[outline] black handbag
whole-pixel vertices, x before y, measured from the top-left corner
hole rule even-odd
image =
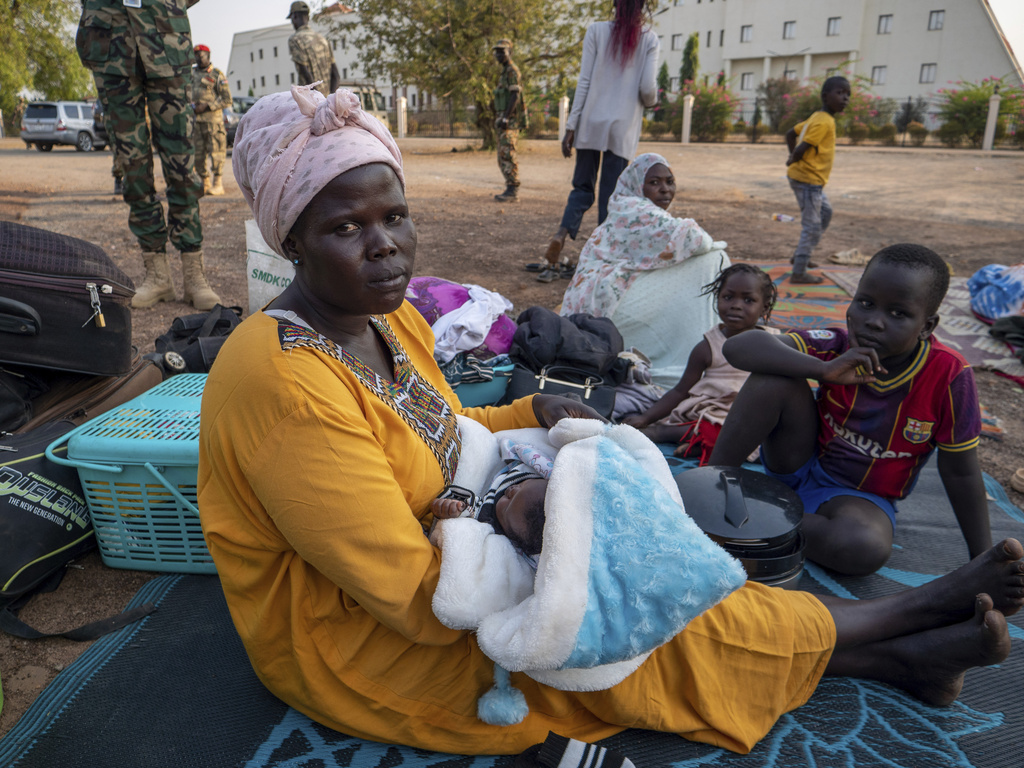
[[[242,308],[238,306],[225,306],[217,304],[211,311],[174,318],[169,330],[155,340],[156,353],[148,353],[145,357],[154,361],[163,369],[165,376],[183,373],[208,373],[227,336],[241,323]]]
[[[564,365],[545,366],[539,373],[517,364],[513,371],[502,402],[509,403],[519,398],[534,394],[546,394],[559,395],[582,403],[589,406],[606,418],[610,419],[614,409],[616,391],[614,387],[606,383],[603,377],[595,372]]]

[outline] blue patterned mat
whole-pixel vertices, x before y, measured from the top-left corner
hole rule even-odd
[[[170,575],[148,582],[132,602],[158,601],[160,610],[137,624],[96,642],[55,680],[0,743],[0,766],[7,768],[415,768],[506,768],[513,763],[509,756],[466,757],[386,745],[351,738],[318,726],[272,697],[256,679],[233,628],[216,577]],[[884,685],[849,679],[825,679],[807,706],[783,718],[750,755],[741,756],[656,732],[628,731],[601,743],[628,755],[639,768],[715,766],[733,768],[1020,768],[1024,713],[1024,615],[1011,619],[1013,651],[1002,667],[970,671],[960,701],[948,708],[930,708]],[[812,565],[803,576],[802,589],[865,599],[922,583],[962,563],[967,552],[933,465],[925,470],[914,496],[901,506],[895,551],[888,566],[870,578],[837,578]],[[994,537],[1024,537],[1024,517],[995,482],[985,478],[994,501],[990,504]]]

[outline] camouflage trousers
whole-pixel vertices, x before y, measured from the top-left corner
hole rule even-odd
[[[507,186],[514,187],[520,186],[516,153],[516,144],[518,136],[518,130],[497,128],[497,150],[498,164]]]
[[[130,77],[98,74],[107,103],[112,129],[110,137],[124,168],[123,198],[129,205],[129,227],[144,251],[165,251],[168,239],[178,251],[186,252],[201,249],[203,240],[198,201],[202,190],[200,181],[194,172],[194,152],[192,140],[193,116],[189,96],[191,81],[189,75],[166,78],[147,78],[140,68]],[[155,187],[153,149],[154,145],[160,157],[168,206],[166,217]]]
[[[111,167],[112,176],[116,179],[122,179],[124,175],[124,170],[122,158],[117,149],[117,144],[114,139],[113,126],[113,122],[109,116],[109,112],[104,112],[104,123],[108,136],[112,153],[112,169]]]
[[[209,159],[213,177],[221,177],[226,160],[226,131],[222,120],[210,121],[196,120],[194,134],[195,156],[195,168],[197,173],[202,179],[206,179],[210,172],[207,167],[207,157]]]

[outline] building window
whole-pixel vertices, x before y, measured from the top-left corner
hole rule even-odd
[[[331,41],[332,45],[332,50],[336,51],[338,47],[338,42],[337,40],[333,40]]]
[[[414,92],[411,97],[411,105],[412,107],[416,107],[416,95]]]
[[[672,93],[679,91],[679,83],[680,81],[678,77],[670,77],[669,89]]]
[[[740,32],[740,43],[751,42],[752,38],[752,25],[742,25]]]
[[[783,73],[783,79],[789,81],[794,81],[797,79],[797,75],[796,70],[785,69]]]
[[[872,68],[871,81],[872,85],[884,85],[886,82],[887,66],[875,66]]]
[[[260,85],[261,87],[265,87],[265,78],[266,77],[262,76],[260,78]]]
[[[724,45],[724,40],[725,30],[723,29],[721,30],[720,30],[718,46],[721,47]]]
[[[275,85],[280,85],[280,76],[279,74],[275,74]]]
[[[925,63],[927,64],[922,64],[920,72],[919,83],[934,83],[936,79],[937,64],[933,63]]]
[[[343,68],[342,73],[342,78],[347,80],[348,75],[347,70],[347,68]]]
[[[254,62],[254,55],[252,51],[250,51],[250,61],[253,62]]]
[[[263,49],[258,49],[258,57],[261,61],[264,58],[263,53]]]
[[[294,85],[295,83],[295,73],[293,72],[291,73],[290,74],[290,84]]]
[[[740,89],[746,91],[753,90],[754,86],[754,73],[750,72],[746,72],[741,75]]]
[[[783,33],[782,35],[783,39],[794,39],[796,30],[796,21],[785,21],[783,27]]]
[[[829,17],[827,23],[827,36],[838,36],[840,33],[841,21],[841,17]]]
[[[242,88],[241,82],[242,81],[238,80],[236,82],[236,90],[240,92]]]
[[[346,49],[346,38],[342,36],[341,41],[341,46],[343,50]]]
[[[252,80],[252,87],[255,88],[256,86],[256,81],[254,77]]]
[[[388,105],[389,109],[394,107],[394,97],[392,96],[388,96]]]
[[[273,48],[273,57],[276,58],[278,57],[278,48],[279,47],[275,46]]]
[[[877,34],[882,35],[891,33],[891,29],[893,16],[892,14],[885,14],[878,17]]]
[[[712,32],[710,29],[707,33],[707,38],[706,47],[709,48],[711,47],[712,39]]]
[[[944,10],[937,10],[935,11],[931,11],[929,15],[928,28],[929,31],[933,31],[942,30],[944,25]]]
[[[673,34],[671,38],[671,50],[681,50],[683,47],[683,34]]]

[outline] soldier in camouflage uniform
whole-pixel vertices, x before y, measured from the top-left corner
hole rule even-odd
[[[176,298],[165,248],[168,240],[180,251],[184,278],[184,300],[201,310],[211,309],[220,299],[207,282],[203,269],[202,234],[199,212],[200,182],[195,173],[192,135],[194,116],[190,103],[192,50],[187,9],[199,0],[82,0],[83,10],[75,42],[82,63],[94,72],[107,101],[113,131],[111,137],[124,161],[124,200],[130,205],[129,226],[140,245],[147,275],[133,298],[132,307],[141,308]],[[168,204],[166,219],[154,185],[153,144],[160,155]]]
[[[210,49],[204,45],[198,45],[194,48],[196,64],[192,72],[192,99],[196,115],[195,134],[195,166],[203,184],[203,193],[215,196],[223,195],[222,174],[226,158],[227,139],[222,110],[232,105],[232,98],[226,76],[210,63]],[[209,181],[208,156],[212,167],[213,182]]]
[[[309,5],[300,0],[291,3],[289,17],[296,32],[288,40],[290,55],[296,67],[299,85],[307,85],[320,81],[317,89],[326,96],[336,91],[340,83],[340,76],[329,44],[325,38],[313,30],[309,25]]]
[[[526,113],[522,108],[523,102],[520,72],[511,59],[512,42],[502,38],[494,47],[494,54],[497,61],[503,68],[497,86],[494,90],[494,101],[496,121],[498,165],[505,179],[506,187],[504,192],[494,196],[498,202],[515,202],[518,198],[519,179],[516,152],[516,143],[522,118]]]

